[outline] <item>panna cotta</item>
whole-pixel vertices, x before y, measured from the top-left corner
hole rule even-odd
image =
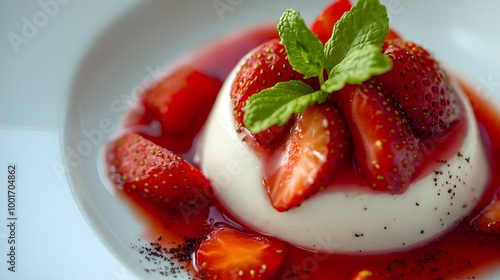
[[[296,246],[311,250],[338,253],[372,253],[407,250],[436,239],[455,227],[460,220],[472,210],[480,198],[489,177],[486,158],[475,117],[465,96],[458,87],[456,89],[464,105],[466,114],[466,134],[461,144],[450,158],[436,159],[435,165],[414,180],[405,192],[398,194],[371,191],[370,188],[351,185],[327,187],[304,202],[298,207],[282,212],[276,210],[272,205],[263,181],[263,164],[259,157],[242,138],[241,134],[237,132],[230,92],[238,71],[248,57],[243,58],[226,79],[200,137],[197,152],[197,161],[203,174],[211,181],[216,197],[235,220],[252,230],[284,240]]]

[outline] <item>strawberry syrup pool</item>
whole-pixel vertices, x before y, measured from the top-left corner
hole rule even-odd
[[[496,271],[500,266],[500,237],[479,232],[470,226],[470,222],[496,195],[500,195],[500,115],[494,107],[479,97],[464,83],[459,83],[471,101],[480,129],[488,158],[491,177],[487,184],[487,189],[475,209],[453,230],[440,239],[420,248],[405,252],[368,255],[350,255],[334,254],[310,251],[289,245],[285,264],[276,279],[333,279],[352,279],[360,270],[369,270],[383,277],[380,279],[479,279]],[[222,222],[244,229],[213,197],[202,199],[193,209],[177,208],[173,209],[144,203],[130,198],[123,193],[118,194],[130,202],[146,226],[144,238],[167,247],[185,247],[189,240],[197,240],[207,234],[214,223]],[[209,75],[224,80],[237,62],[249,51],[266,40],[277,36],[274,27],[263,27],[242,32],[205,47],[174,65],[185,65],[193,67]],[[149,125],[145,118],[135,111],[129,112],[125,127],[130,130],[139,125],[142,130]],[[188,256],[180,259],[184,268],[189,271],[194,271]],[[193,150],[181,156],[192,162]],[[184,254],[191,255],[188,249]]]

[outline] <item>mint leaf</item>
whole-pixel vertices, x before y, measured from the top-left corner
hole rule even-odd
[[[266,89],[250,97],[245,108],[244,123],[246,128],[253,133],[257,133],[266,129],[274,125],[284,125],[290,118],[294,114],[300,114],[309,106],[321,99],[317,96],[321,91],[314,93],[312,88],[304,82],[296,80],[291,81],[278,83],[274,87]]]
[[[321,75],[325,67],[326,60],[322,44],[316,35],[313,34],[307,27],[304,21],[301,17],[299,13],[289,8],[282,16],[277,27],[282,43],[285,47],[290,64],[296,71],[305,75],[305,78],[315,77]]]
[[[326,66],[328,73],[346,57],[352,52],[369,44],[373,44],[380,47],[382,46],[389,31],[389,21],[386,9],[378,0],[359,0],[351,9],[349,12],[345,13],[335,25],[333,34],[329,41],[325,44]]]
[[[390,58],[381,52],[380,47],[370,44],[352,51],[338,64],[330,71],[329,76],[330,77],[321,87],[322,90],[330,93],[342,89],[346,83],[351,84],[360,84],[367,80],[372,76],[381,74],[386,72],[392,68],[392,62]]]
[[[300,114],[309,106],[325,102],[330,94],[343,88],[346,83],[353,84],[360,84],[374,75],[383,74],[392,68],[392,62],[386,55],[381,52],[381,48],[389,31],[389,22],[386,9],[378,0],[359,0],[356,5],[337,22],[334,27],[334,33],[324,48],[318,38],[309,30],[298,12],[290,9],[283,14],[277,27],[291,66],[298,72],[304,74],[305,78],[318,77],[322,90],[316,91],[302,81],[281,82],[250,97],[245,108],[244,125],[253,133],[258,133],[276,124],[283,125],[290,119],[293,114]],[[328,78],[325,82],[323,74],[326,68]]]

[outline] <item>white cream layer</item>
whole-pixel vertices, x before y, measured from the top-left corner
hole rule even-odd
[[[211,181],[218,198],[237,221],[254,230],[286,241],[299,247],[318,251],[342,253],[371,253],[406,250],[426,243],[437,238],[451,229],[466,215],[472,210],[481,196],[489,175],[487,163],[475,118],[466,98],[460,93],[466,105],[468,123],[468,133],[460,149],[453,158],[447,160],[447,164],[440,165],[436,171],[414,182],[405,193],[394,195],[358,189],[324,191],[310,198],[299,207],[283,212],[276,211],[272,206],[266,190],[262,183],[262,163],[236,132],[230,97],[230,90],[237,71],[239,64],[228,77],[220,93],[205,127],[199,142],[197,159],[203,172]]]

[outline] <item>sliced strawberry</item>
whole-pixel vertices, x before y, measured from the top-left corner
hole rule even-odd
[[[486,232],[494,234],[500,234],[500,191],[497,196],[488,206],[483,209],[479,215],[472,220],[471,224],[477,229]]]
[[[270,160],[269,175],[264,177],[264,182],[269,192],[273,207],[279,211],[285,211],[301,204],[303,200],[324,187],[341,161],[350,159],[350,140],[348,128],[343,118],[335,107],[330,105],[316,105],[306,109],[306,111],[297,118],[287,139],[284,150],[277,150]]]
[[[294,80],[300,80],[305,76],[297,72],[290,66],[284,46],[280,44],[280,39],[273,39],[259,46],[243,65],[237,75],[231,91],[231,97],[234,104],[234,116],[239,127],[243,127],[244,108],[249,97],[265,89],[273,86],[279,82]],[[290,121],[282,127],[274,126],[261,132],[255,136],[255,140],[266,147],[271,147],[280,142],[288,132],[293,121]],[[310,82],[314,86],[314,78]],[[319,89],[319,81],[317,85]]]
[[[341,18],[344,13],[349,11],[352,6],[349,0],[336,0],[324,9],[320,15],[315,20],[312,25],[311,30],[313,33],[317,35],[320,40],[324,44],[329,40],[332,35],[334,26],[337,21]],[[390,29],[389,33],[386,38],[386,40],[400,38],[399,34],[391,29]]]
[[[373,189],[393,193],[403,192],[408,187],[408,183],[413,179],[415,173],[423,161],[423,153],[419,140],[409,126],[405,118],[393,104],[392,100],[384,95],[380,88],[375,87],[373,82],[367,82],[359,86],[347,86],[341,91],[337,93],[341,108],[349,126],[352,136],[354,155],[355,161],[369,184]]]
[[[415,43],[398,40],[393,40],[386,43],[383,48],[384,53],[393,60],[393,68],[389,72],[373,78],[377,82],[387,91],[407,118],[411,126],[418,135],[423,138],[440,136],[444,134],[461,119],[462,107],[460,100],[455,90],[451,85],[445,72],[434,58],[423,48]]]
[[[250,234],[218,223],[213,229],[202,241],[195,255],[195,261],[198,273],[204,279],[216,279],[220,280],[235,279],[273,279],[283,263],[286,253],[286,247],[284,243],[271,237],[262,236]]]
[[[118,188],[126,192],[152,201],[165,203],[170,205],[187,204],[194,204],[201,195],[207,195],[211,194],[211,189],[209,181],[202,175],[200,171],[184,160],[170,151],[157,145],[138,134],[134,133],[130,133],[111,143],[108,155],[110,176]]]
[[[143,97],[143,103],[147,113],[151,115],[152,119],[159,121],[161,127],[162,135],[170,139],[178,139],[189,143],[190,144],[202,126],[209,113],[221,87],[222,83],[220,80],[210,77],[196,70],[190,68],[182,67],[177,70],[146,90]],[[177,152],[185,152],[185,147],[179,151],[174,145],[166,147]],[[169,145],[171,141],[163,141]]]

